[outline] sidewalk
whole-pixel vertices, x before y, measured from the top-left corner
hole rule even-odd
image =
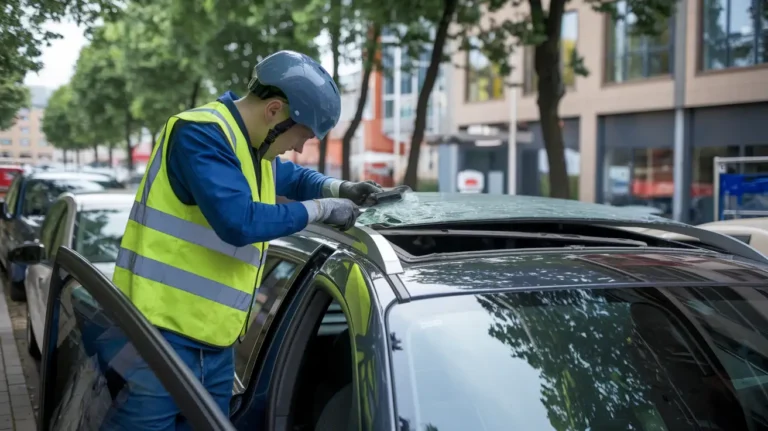
[[[0,430],[35,431],[36,427],[35,417],[18,351],[11,318],[4,291],[0,296],[0,350],[2,358],[0,365]],[[1,283],[4,290],[6,282]]]

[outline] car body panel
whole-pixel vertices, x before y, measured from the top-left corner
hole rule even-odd
[[[94,193],[77,194],[65,193],[56,200],[52,206],[63,204],[67,207],[62,226],[55,232],[55,236],[61,235],[60,244],[78,251],[74,242],[75,225],[79,212],[103,209],[130,209],[134,199],[132,194],[120,192],[98,192]],[[25,289],[27,296],[27,308],[36,341],[43,339],[48,297],[52,271],[52,259],[47,259],[42,262],[28,266],[25,278]],[[100,262],[91,264],[111,280],[114,270],[115,262]],[[44,244],[47,248],[51,244]],[[52,249],[45,252],[51,253]]]

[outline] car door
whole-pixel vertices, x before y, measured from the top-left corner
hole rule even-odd
[[[40,230],[42,223],[49,208],[54,199],[52,187],[48,181],[34,180],[27,181],[22,189],[21,202],[21,210],[17,220],[17,227],[19,236],[20,244],[26,241],[32,241],[39,238]]]
[[[45,254],[42,261],[28,266],[25,281],[25,288],[27,295],[27,308],[34,335],[37,340],[42,340],[45,323],[46,308],[48,297],[51,274],[57,251],[60,245],[71,246],[72,219],[75,208],[72,200],[60,199],[50,208],[41,228],[40,241],[44,245]]]
[[[267,429],[277,431],[296,429],[321,431],[382,430],[393,429],[388,399],[386,338],[375,298],[371,298],[372,270],[342,251],[326,259],[324,248],[315,254],[320,258],[305,265],[305,276],[297,279],[284,300],[281,312],[277,315],[260,349],[253,373],[242,398],[242,407],[231,417],[238,430]]]
[[[127,412],[121,410],[128,386],[157,382],[167,390],[182,413],[197,430],[234,430],[230,422],[197,379],[160,334],[107,278],[78,254],[66,246],[57,250],[53,271],[47,315],[41,377],[41,401],[38,430],[90,430],[119,428],[121,419]]]

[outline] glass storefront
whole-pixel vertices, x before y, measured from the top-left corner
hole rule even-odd
[[[670,148],[656,148],[640,149],[619,148],[607,150],[605,162],[605,178],[603,190],[604,203],[620,206],[635,205],[656,208],[663,216],[672,217],[672,201],[674,193],[674,151]],[[741,149],[737,146],[694,148],[691,178],[691,197],[689,223],[698,224],[712,221],[714,217],[714,157],[738,157]],[[744,147],[745,155],[768,155],[768,147]],[[768,171],[768,165],[754,168],[764,172]],[[743,167],[737,171],[745,172]]]

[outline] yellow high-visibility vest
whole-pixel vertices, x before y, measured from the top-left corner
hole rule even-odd
[[[201,123],[215,123],[220,127],[238,158],[243,172],[250,186],[253,202],[275,204],[274,161],[261,160],[261,183],[259,188],[248,142],[227,107],[222,102],[213,102],[201,107],[186,111],[169,119],[154,149],[134,202],[118,256],[113,281],[153,325],[212,346],[224,347],[232,345],[245,330],[245,324],[255,290],[260,285],[268,244],[263,242],[237,248],[221,240],[206,220],[198,206],[182,204],[173,191],[168,176],[167,159],[168,141],[174,126],[178,120]]]

